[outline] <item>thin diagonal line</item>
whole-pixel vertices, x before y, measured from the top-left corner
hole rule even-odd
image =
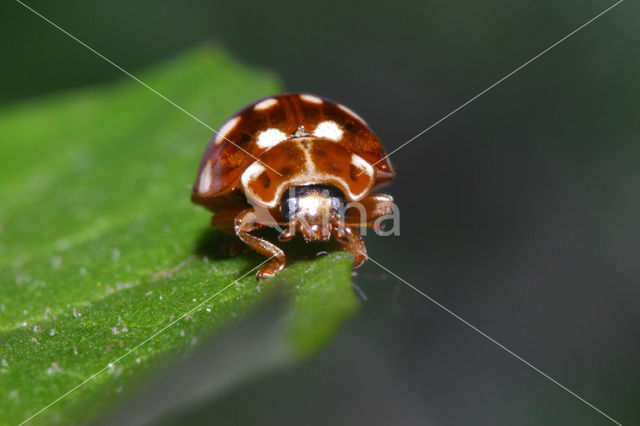
[[[369,256],[368,259],[399,280],[416,292],[430,301],[443,310],[493,343],[503,350],[523,363],[541,375],[567,392],[615,424],[622,426],[620,423],[592,404],[538,368],[487,334],[483,331],[466,320],[436,300],[414,286]]]
[[[534,61],[581,30],[594,21],[599,18],[624,1],[625,0],[618,0],[618,1],[591,19],[562,38],[527,61],[511,72],[504,76],[494,83],[482,91],[477,94],[461,105],[434,123],[392,151],[383,158],[372,164],[375,165],[383,161],[390,156],[437,125],[451,116],[507,79]]]
[[[122,359],[160,334],[172,326],[210,301],[218,295],[226,290],[243,278],[273,258],[268,258],[241,276],[230,283],[214,294],[167,325],[147,338],[131,349],[126,352],[86,379],[35,413],[20,423],[19,426],[23,425],[31,420],[35,417],[73,392],[77,389],[93,379],[107,369],[111,367]]]
[[[218,135],[220,135],[220,133],[197,117],[185,109],[138,78],[134,75],[115,63],[111,60],[58,25],[53,22],[31,7],[27,5],[20,0],[14,0],[18,3],[69,37],[95,54],[137,82],[170,104]],[[283,175],[275,170],[241,147],[223,135],[222,137],[227,141],[254,159],[281,176]]]

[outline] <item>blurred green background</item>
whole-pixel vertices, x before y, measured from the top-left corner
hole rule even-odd
[[[401,209],[401,237],[367,237],[370,255],[622,423],[639,424],[640,228],[640,122],[638,113],[640,57],[639,12],[638,2],[627,1],[392,156],[399,175],[389,189]],[[195,1],[29,2],[35,9],[132,73],[206,41],[218,45],[249,66],[275,72],[289,91],[313,92],[345,104],[366,118],[389,152],[612,4],[604,1],[400,1],[392,2],[215,2]],[[348,324],[325,352],[304,365],[244,383],[217,400],[167,420],[168,424],[212,422],[227,424],[403,424],[466,425],[489,424],[610,424],[607,420],[369,262],[353,279],[367,296],[361,316]],[[18,4],[9,0],[0,5],[0,47],[4,61],[0,71],[0,102],[3,108],[24,100],[126,78],[123,74]],[[200,158],[193,158],[194,174]]]

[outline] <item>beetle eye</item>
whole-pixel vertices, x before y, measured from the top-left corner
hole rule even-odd
[[[284,195],[281,202],[280,209],[282,215],[284,219],[288,222],[292,213],[296,211],[298,207],[298,201],[297,199],[294,194],[290,194],[288,190]],[[295,196],[290,196],[290,195],[294,195]]]

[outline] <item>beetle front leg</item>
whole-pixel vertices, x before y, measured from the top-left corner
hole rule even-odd
[[[266,240],[250,234],[253,231],[261,229],[267,226],[258,222],[258,216],[253,208],[249,208],[239,213],[236,217],[234,223],[234,229],[237,236],[247,245],[257,251],[275,260],[268,263],[261,268],[257,274],[257,278],[261,279],[271,277],[284,268],[286,261],[286,256],[283,250]]]
[[[365,245],[360,234],[355,230],[350,227],[344,227],[340,236],[334,233],[339,243],[354,256],[354,267],[359,267],[367,258],[367,253]]]

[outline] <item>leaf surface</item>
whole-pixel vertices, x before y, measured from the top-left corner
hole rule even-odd
[[[313,258],[303,256],[272,281],[256,282],[254,269],[265,258],[251,253],[224,259],[217,254],[227,239],[208,227],[210,214],[189,202],[190,187],[211,131],[133,80],[124,80],[107,86],[66,93],[0,110],[0,387],[0,423],[18,424],[86,380],[91,379],[35,417],[30,424],[81,423],[96,418],[139,384],[139,380],[181,354],[265,304],[276,293],[284,293],[290,301],[286,331],[287,351],[292,359],[315,352],[359,306],[350,285],[351,258],[341,251]],[[254,99],[281,91],[273,76],[245,68],[218,51],[207,47],[194,50],[140,75],[140,79],[214,128],[233,112]]]

